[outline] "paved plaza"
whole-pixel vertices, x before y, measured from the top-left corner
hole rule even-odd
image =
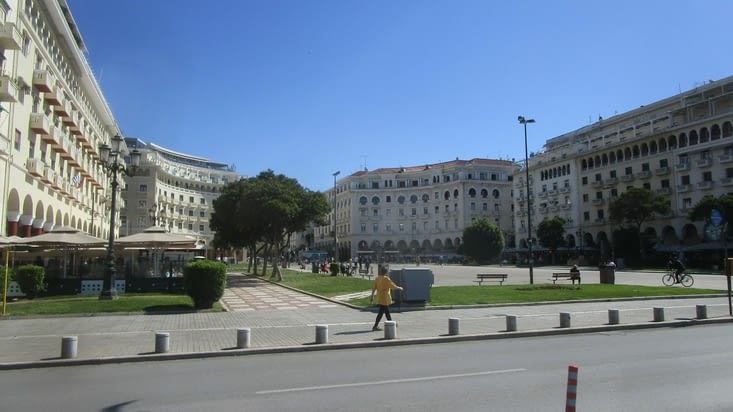
[[[632,328],[669,326],[680,323],[705,323],[733,321],[729,314],[728,299],[725,293],[692,298],[641,299],[520,305],[499,305],[433,310],[395,305],[391,310],[398,325],[395,336],[388,339],[384,332],[372,332],[375,311],[354,308],[339,302],[302,293],[259,279],[232,274],[221,304],[229,311],[170,314],[127,314],[82,316],[6,318],[0,321],[0,368],[11,368],[200,357],[241,355],[264,352],[317,350],[344,347],[429,343],[474,339],[490,339],[544,334],[604,331]],[[508,273],[507,284],[527,284],[528,268],[502,267],[430,266],[435,276],[435,286],[454,285],[474,285],[475,273]],[[661,285],[661,272],[633,272],[617,271],[615,280],[617,284]],[[695,274],[695,287],[727,290],[726,277],[712,274]],[[71,336],[77,339],[77,356],[71,359],[61,359],[62,338]],[[534,270],[534,283],[551,283],[551,273],[567,270],[559,267],[545,267]],[[598,269],[582,267],[582,283],[599,283]],[[156,336],[162,332],[168,334],[168,352],[156,353]],[[316,344],[318,327],[327,327],[327,341]],[[238,336],[245,330],[251,340],[246,348],[239,346]],[[619,325],[609,325],[609,308],[618,312]],[[517,325],[516,331],[507,331],[507,316],[515,317]],[[449,334],[449,322],[459,322],[459,334]],[[560,328],[560,313],[566,314],[571,324]],[[653,319],[661,308],[664,315],[663,322]],[[701,306],[705,309],[705,319],[698,317]]]

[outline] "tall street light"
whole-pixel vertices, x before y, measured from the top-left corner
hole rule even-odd
[[[523,116],[519,115],[518,118],[519,123],[524,126],[525,161],[526,183],[528,230],[528,247],[529,255],[528,259],[529,267],[529,278],[530,284],[533,284],[533,265],[532,242],[532,232],[530,194],[529,168],[528,157],[527,130],[527,123],[535,123],[535,119],[527,119]]]
[[[339,262],[339,250],[337,237],[336,226],[336,196],[337,186],[336,181],[337,177],[340,173],[340,171],[337,171],[332,174],[334,179],[333,195],[332,204],[333,210],[332,215],[333,213],[333,223],[332,227],[333,231],[334,249],[334,257],[336,262]]]
[[[116,212],[116,195],[119,183],[117,179],[118,173],[133,176],[134,172],[139,165],[141,154],[138,150],[134,150],[130,155],[130,165],[126,166],[122,157],[121,149],[123,138],[116,134],[111,140],[111,146],[105,145],[100,146],[100,153],[102,164],[110,179],[111,183],[111,210],[107,257],[107,264],[104,275],[103,287],[99,299],[108,300],[113,300],[118,298],[115,285],[116,281],[116,272],[114,247]]]

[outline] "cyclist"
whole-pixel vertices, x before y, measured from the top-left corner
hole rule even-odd
[[[675,277],[676,283],[680,283],[680,279],[681,275],[685,272],[686,268],[683,263],[679,260],[677,255],[672,255],[667,265],[669,270],[674,270]]]

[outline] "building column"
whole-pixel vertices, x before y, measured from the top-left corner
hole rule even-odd
[[[7,231],[7,236],[18,236],[20,213],[19,211],[14,211],[12,212],[8,212],[7,217],[7,222],[8,226]]]
[[[21,215],[19,224],[21,225],[19,229],[21,237],[31,237],[33,217],[32,215]]]
[[[35,236],[44,233],[43,231],[43,227],[45,220],[43,219],[34,219],[32,223],[32,231],[31,229],[32,236]]]

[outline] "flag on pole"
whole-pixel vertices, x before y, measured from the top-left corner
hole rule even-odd
[[[75,188],[80,188],[82,185],[83,180],[79,172],[77,174],[73,176],[71,181]]]

